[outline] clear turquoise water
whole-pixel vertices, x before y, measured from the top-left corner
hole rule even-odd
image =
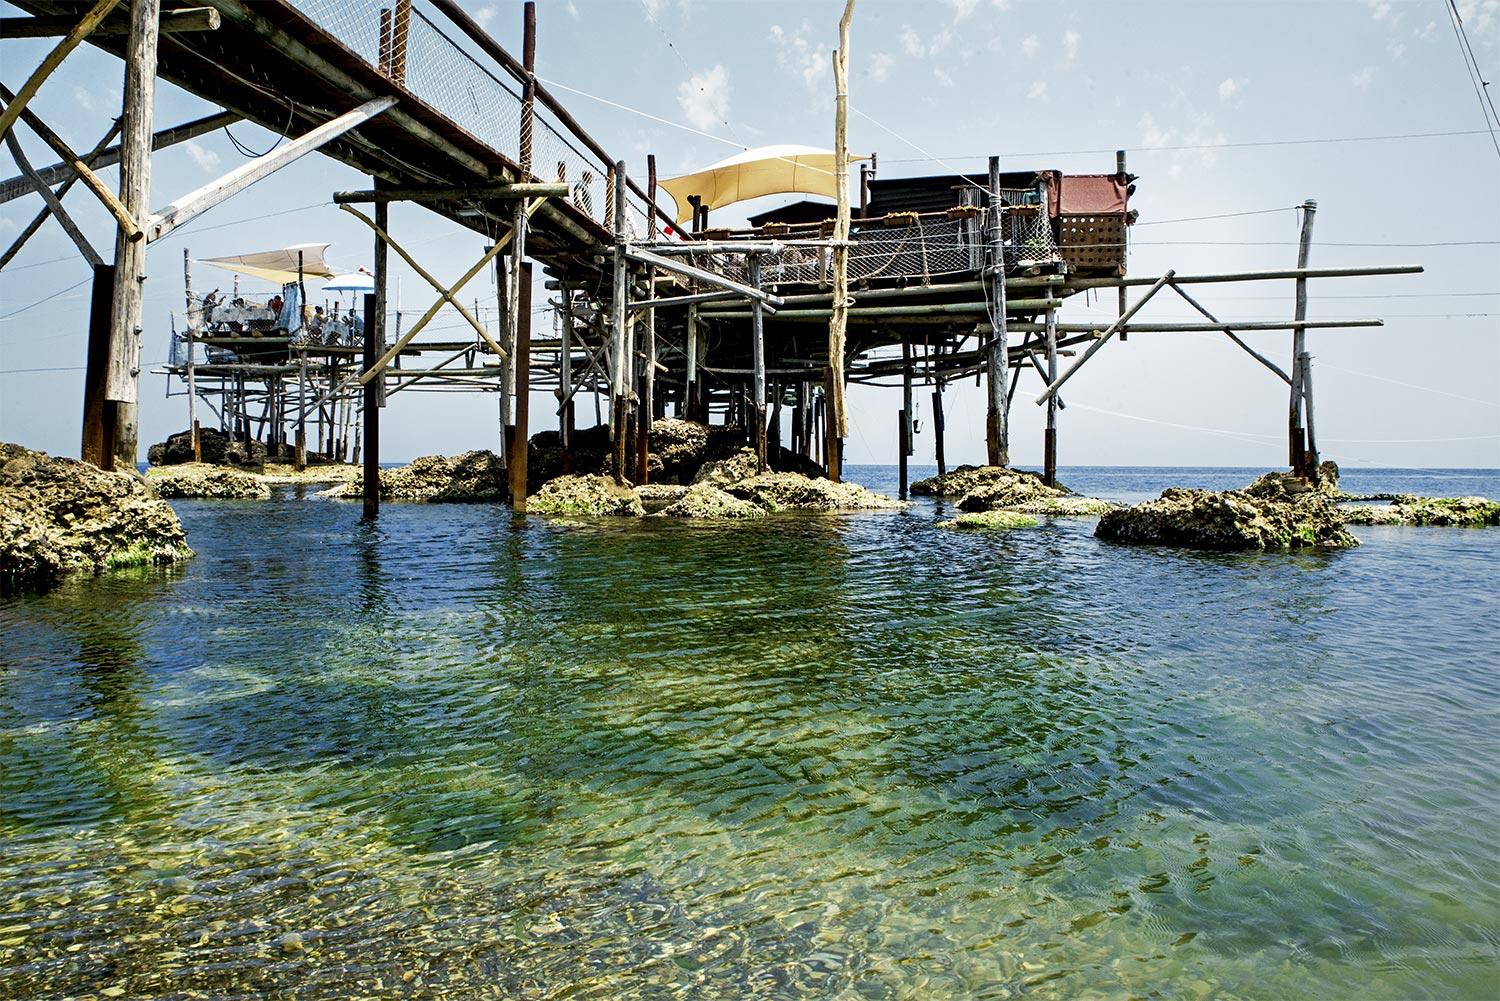
[[[117,575],[0,606],[0,997],[193,997],[991,997],[1450,998],[1500,995],[1500,696],[1500,530],[1358,528],[1364,547],[1340,553],[1209,555],[1101,544],[1083,520],[998,536],[940,531],[933,501],[896,515],[782,516],[740,526],[626,521],[567,528],[485,507],[386,506],[377,528],[359,526],[357,505],[284,496],[270,503],[178,503],[199,558],[180,570]],[[1131,500],[1173,483],[1214,486],[1246,483],[1252,471],[1073,469],[1063,479],[1082,491]],[[1348,472],[1349,490],[1500,494],[1496,473]],[[852,475],[889,489],[895,471],[868,467]]]

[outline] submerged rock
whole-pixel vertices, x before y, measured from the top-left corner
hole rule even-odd
[[[1058,497],[1050,497],[1038,498],[1006,509],[1018,512],[1057,517],[1091,517],[1100,516],[1114,509],[1117,505],[1101,499],[1072,495]]]
[[[258,469],[268,460],[266,444],[252,439],[248,444],[216,428],[205,427],[200,429],[200,447],[203,464]],[[150,446],[147,456],[149,464],[154,467],[188,464],[194,463],[190,429],[169,436],[165,441]]]
[[[1002,510],[960,513],[955,519],[938,523],[940,527],[948,528],[990,530],[1007,530],[1020,528],[1037,527],[1041,522],[1032,515],[1014,511]]]
[[[898,510],[907,507],[907,503],[873,492],[858,484],[845,482],[836,483],[822,478],[815,479],[792,473],[764,473],[723,487],[728,494],[751,502],[771,512],[786,510],[834,511],[880,510]]]
[[[80,461],[52,456],[17,445],[0,443],[0,591],[46,588],[71,573],[96,573],[124,567],[175,562],[192,556],[180,522],[168,503],[156,497],[140,477],[124,472],[106,472]]]
[[[262,500],[271,497],[270,487],[256,475],[231,468],[204,463],[161,467],[148,470],[146,477],[160,498],[252,499]]]
[[[486,450],[474,450],[453,457],[423,456],[402,467],[382,470],[380,476],[380,495],[382,499],[436,503],[482,503],[503,501],[509,496],[506,471],[498,455]],[[362,473],[353,477],[348,484],[325,491],[324,496],[355,498],[363,496],[364,486]]]
[[[1328,495],[1299,477],[1274,472],[1261,477],[1243,490],[1220,491],[1174,488],[1164,491],[1158,499],[1104,514],[1095,535],[1112,541],[1226,550],[1269,550],[1310,547],[1349,548],[1359,543],[1344,527],[1344,517]]]
[[[1362,505],[1339,508],[1346,524],[1427,526],[1444,527],[1483,527],[1500,525],[1500,503],[1478,496],[1447,498],[1434,498],[1400,494],[1391,505]]]
[[[526,501],[528,511],[536,514],[570,516],[615,516],[640,517],[646,514],[640,498],[633,488],[616,484],[611,478],[600,475],[567,475],[551,479]]]
[[[689,490],[688,485],[651,483],[637,486],[635,490],[647,513],[654,513],[659,511],[681,499]]]
[[[680,498],[659,512],[659,516],[682,518],[717,519],[745,519],[766,517],[767,509],[752,502],[738,498],[709,483],[700,483],[687,488]]]

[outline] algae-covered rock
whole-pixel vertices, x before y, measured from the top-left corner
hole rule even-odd
[[[1347,524],[1452,527],[1482,527],[1500,525],[1500,503],[1476,496],[1449,498],[1435,498],[1400,495],[1390,505],[1359,505],[1343,507],[1339,509]]]
[[[555,516],[617,516],[640,517],[646,514],[640,498],[632,487],[616,485],[611,478],[599,475],[567,475],[551,479],[527,500],[527,509],[532,513]]]
[[[1023,513],[1056,517],[1092,517],[1101,516],[1117,506],[1112,503],[1101,499],[1070,495],[1058,497],[1047,497],[1039,498],[1005,509]]]
[[[996,531],[1033,527],[1040,525],[1038,519],[1032,515],[1009,510],[991,510],[979,512],[967,512],[959,514],[955,519],[938,523],[940,527],[949,528]]]
[[[976,512],[1005,508],[1015,508],[1047,499],[1068,496],[1071,492],[1061,486],[1048,486],[1039,475],[1031,472],[1000,467],[984,467],[982,476],[977,477],[973,486],[958,499],[956,506],[962,511]]]
[[[726,492],[773,512],[784,510],[839,511],[904,509],[908,504],[874,492],[858,484],[845,482],[837,483],[821,478],[811,478],[793,473],[765,473],[730,484],[723,488]]]
[[[453,457],[423,456],[402,467],[382,470],[380,474],[380,495],[383,499],[437,503],[482,503],[503,501],[509,497],[506,471],[498,455],[488,450],[474,450]],[[327,496],[355,498],[363,496],[364,485],[362,473],[353,477],[347,485],[323,492]]]
[[[154,488],[158,496],[164,498],[252,499],[262,500],[271,497],[270,487],[256,475],[227,467],[189,463],[191,464],[151,468],[145,478]]]
[[[1220,491],[1174,488],[1164,491],[1158,499],[1103,514],[1095,535],[1112,541],[1227,550],[1269,550],[1310,547],[1347,548],[1359,543],[1344,527],[1344,517],[1328,496],[1295,477],[1291,483],[1283,474],[1267,474],[1242,491]]]
[[[658,512],[679,500],[689,491],[690,487],[678,484],[651,483],[638,485],[635,489],[647,513]]]
[[[156,497],[140,477],[127,472],[106,472],[80,461],[52,456],[17,445],[0,443],[0,591],[46,588],[71,573],[97,573],[124,567],[175,562],[192,556],[180,522],[168,503]]]
[[[747,519],[766,517],[766,509],[754,503],[736,497],[710,484],[701,483],[688,488],[678,500],[661,510],[659,514],[666,517],[708,519]]]
[[[693,478],[693,484],[708,484],[722,489],[757,475],[758,465],[755,451],[747,447],[742,447],[730,455],[724,458],[704,463]]]

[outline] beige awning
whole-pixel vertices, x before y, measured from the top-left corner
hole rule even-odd
[[[673,197],[677,207],[676,221],[680,224],[691,220],[693,210],[687,200],[690,195],[701,195],[704,206],[713,209],[760,196],[785,193],[801,193],[837,198],[834,151],[807,146],[785,144],[748,150],[693,173],[663,180],[659,185]],[[847,162],[855,162],[866,157],[850,155]]]
[[[325,262],[324,255],[330,243],[296,245],[278,250],[206,259],[201,262],[242,274],[261,278],[280,284],[298,281],[300,253],[302,274],[306,278],[330,278],[337,273]]]

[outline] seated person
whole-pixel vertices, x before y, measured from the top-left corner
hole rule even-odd
[[[267,303],[267,309],[272,313],[277,322],[277,326],[281,325],[279,321],[284,304],[283,298],[279,294],[272,297]]]

